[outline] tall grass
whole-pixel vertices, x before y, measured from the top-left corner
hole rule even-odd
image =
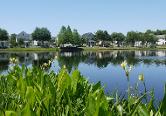
[[[51,64],[45,65],[40,68],[32,67],[33,68],[28,68],[24,66],[21,67],[17,65],[14,65],[7,75],[0,75],[0,116],[76,116],[74,115],[83,116],[143,116],[162,116],[166,115],[166,91],[163,99],[160,104],[155,108],[154,103],[155,98],[154,97],[153,92],[149,92],[145,91],[141,94],[137,94],[137,87],[135,88],[136,94],[133,96],[131,93],[130,86],[128,89],[128,98],[120,98],[117,94],[114,96],[108,96],[104,94],[104,89],[99,82],[95,84],[91,84],[82,76],[78,70],[73,71],[73,72],[70,76],[65,68],[65,66],[57,75],[53,72],[47,73],[49,72],[44,71],[46,65],[47,66]],[[128,79],[130,70],[131,69],[127,70],[125,62],[122,66],[125,71]],[[151,99],[146,102],[142,102],[150,93]],[[143,81],[143,74],[138,77]],[[18,61],[10,59],[15,63]]]

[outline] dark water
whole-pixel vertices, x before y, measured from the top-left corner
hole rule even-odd
[[[164,85],[166,82],[166,51],[108,51],[104,52],[100,51],[102,52],[77,52],[73,53],[69,52],[57,53],[59,52],[39,53],[0,53],[0,73],[2,74],[6,74],[10,66],[9,62],[9,58],[12,57],[17,57],[19,61],[20,65],[24,64],[29,67],[33,66],[31,65],[39,66],[45,62],[46,62],[51,59],[55,58],[50,69],[56,72],[58,72],[60,68],[65,64],[67,68],[70,73],[73,70],[78,68],[85,77],[87,77],[90,82],[94,82],[95,83],[99,81],[103,82],[101,83],[105,86],[105,90],[108,94],[112,91],[118,90],[120,94],[121,93],[125,93],[127,89],[127,79],[124,72],[120,65],[125,59],[127,61],[129,65],[133,65],[134,66],[132,72],[131,70],[130,79],[130,83],[133,87],[137,82],[139,82],[139,86],[140,90],[143,90],[143,84],[140,82],[138,80],[138,75],[142,73],[145,75],[145,81],[147,89],[150,90],[154,88],[156,98],[161,99],[163,96],[164,89]]]

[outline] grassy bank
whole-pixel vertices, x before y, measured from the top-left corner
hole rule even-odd
[[[26,51],[29,52],[35,52],[33,51],[38,52],[44,52],[55,51],[59,51],[59,48],[9,48],[5,49],[0,49],[0,52],[9,52],[7,51],[12,52],[22,52]]]
[[[166,46],[158,46],[155,48],[146,48],[132,47],[106,47],[108,48],[104,47],[81,47],[83,50],[88,51],[106,51],[119,50],[166,50]]]
[[[122,97],[118,96],[118,92],[114,95],[107,95],[104,93],[104,89],[99,82],[95,84],[90,83],[82,76],[78,70],[76,70],[71,74],[68,73],[65,67],[57,74],[53,72],[48,72],[47,70],[51,64],[50,60],[49,62],[44,64],[39,68],[34,67],[30,69],[24,66],[20,67],[14,64],[7,75],[0,75],[0,116],[46,116],[44,115],[52,116],[76,116],[74,115],[82,116],[86,115],[87,116],[144,116],[162,116],[166,115],[166,92],[163,99],[158,105],[154,105],[155,98],[153,92],[154,91],[147,91],[145,86],[145,91],[140,93],[138,90],[138,86],[134,87],[134,92],[129,85],[127,93],[127,98]],[[128,80],[130,79],[129,74],[130,68],[128,69],[126,62],[120,64],[125,71]],[[140,75],[139,78],[142,82],[141,84],[145,85],[144,79],[143,75]],[[17,63],[17,60],[11,58],[11,62]],[[150,95],[150,99],[146,99],[149,97]]]

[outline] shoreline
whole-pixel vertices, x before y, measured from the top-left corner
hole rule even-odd
[[[56,52],[60,50],[59,48],[9,48],[5,49],[0,49],[0,52]]]
[[[109,51],[120,50],[131,51],[135,50],[142,51],[146,50],[144,51],[149,50],[166,50],[166,46],[162,47],[152,48],[146,48],[130,47],[116,47],[112,48],[108,47],[110,48],[98,47],[79,47],[84,51]],[[0,49],[0,52],[56,52],[61,51],[60,48],[9,48],[5,49]]]

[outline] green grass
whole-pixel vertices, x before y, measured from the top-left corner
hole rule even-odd
[[[166,50],[166,46],[157,46],[156,48],[152,48],[146,47],[148,48],[134,47],[99,47],[95,46],[97,47],[81,47],[83,50],[88,51],[106,51],[119,50]]]
[[[100,47],[96,46],[94,47],[80,47],[85,51],[105,51],[120,50],[166,50],[166,46],[158,46],[155,48],[147,48],[131,47],[106,47],[108,48],[104,47]],[[36,51],[39,52],[43,52],[48,51],[46,52],[53,51],[60,51],[60,49],[58,48],[9,48],[5,49],[0,49],[0,52],[9,52],[7,51],[16,52],[14,51],[19,52],[25,52],[23,51],[32,52]]]
[[[163,99],[157,106],[153,104],[155,100],[153,91],[145,91],[141,94],[138,90],[138,83],[134,89],[134,95],[131,94],[130,83],[128,89],[127,98],[122,97],[118,95],[118,92],[109,96],[104,93],[104,89],[99,82],[95,84],[90,83],[82,76],[78,70],[73,71],[70,75],[64,66],[58,74],[56,74],[53,72],[48,72],[47,70],[51,64],[50,65],[50,61],[47,65],[45,64],[41,66],[41,68],[34,67],[30,68],[24,67],[26,66],[20,67],[17,65],[13,64],[10,68],[9,74],[5,75],[0,75],[0,116],[53,116],[76,116],[74,115],[83,116],[144,116],[166,116],[166,91]],[[125,71],[129,83],[129,75],[130,69],[128,69],[125,62],[121,65]],[[143,85],[145,85],[143,75],[138,76],[142,82],[143,80]],[[16,63],[17,60],[11,59],[12,63]],[[145,99],[150,96],[149,100]],[[142,101],[147,100],[146,103]]]
[[[59,49],[57,48],[8,48],[6,49],[0,49],[0,51],[4,51],[2,52],[8,51],[12,51],[10,52],[14,51],[14,52],[16,51],[21,52],[28,51],[32,52],[30,51],[34,52],[32,51],[39,51],[37,52],[44,51],[59,51]]]

